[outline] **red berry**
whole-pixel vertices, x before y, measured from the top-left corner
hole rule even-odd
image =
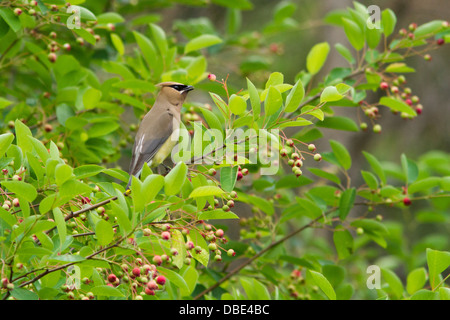
[[[140,270],[140,268],[136,267],[132,270],[132,274],[137,277],[139,277],[141,273]]]
[[[164,285],[166,282],[166,278],[163,276],[161,275],[156,278],[156,282],[161,285]]]
[[[114,274],[109,274],[107,278],[110,283],[115,283],[117,280],[117,276]]]
[[[145,289],[145,293],[148,295],[153,295],[151,296],[155,295],[155,294],[154,290],[152,290],[147,287]]]
[[[243,174],[240,170],[237,175],[237,179],[238,181],[242,179],[243,178]]]
[[[406,196],[403,200],[404,205],[407,206],[411,205],[411,200],[407,197]]]
[[[438,44],[436,45],[443,45],[445,42],[443,38],[439,38],[436,43]]]
[[[380,84],[380,88],[383,90],[385,90],[389,88],[389,86],[387,82],[381,82]]]

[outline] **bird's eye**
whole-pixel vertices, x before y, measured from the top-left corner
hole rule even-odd
[[[173,88],[178,91],[179,91],[183,90],[184,86],[180,85],[173,85],[172,88]]]

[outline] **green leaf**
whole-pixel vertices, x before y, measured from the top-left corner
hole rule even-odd
[[[327,42],[323,42],[315,45],[309,52],[307,56],[306,67],[307,67],[307,71],[312,75],[314,75],[318,73],[322,68],[328,56],[330,50],[330,46]]]
[[[425,284],[427,280],[427,273],[425,269],[426,268],[417,268],[410,272],[407,277],[407,282],[406,289],[408,293],[408,294],[412,295],[419,290],[422,289]]]
[[[365,42],[364,34],[363,32],[357,23],[351,20],[346,18],[342,18],[342,21],[344,28],[345,33],[350,43],[355,49],[359,51],[359,50],[363,49]]]
[[[39,296],[36,293],[29,290],[17,287],[15,289],[11,291],[11,296],[18,300],[39,300]]]
[[[309,171],[315,175],[329,180],[339,185],[341,182],[338,176],[332,173],[316,168],[308,168]]]
[[[335,47],[338,52],[351,64],[355,63],[355,60],[352,54],[349,49],[342,45],[343,44],[338,43],[334,45],[336,46]]]
[[[163,176],[155,174],[150,174],[152,175],[147,176],[142,184],[141,190],[143,198],[144,204],[146,204],[150,203],[164,186],[165,182],[165,180]]]
[[[296,201],[304,211],[304,212],[301,213],[312,219],[315,219],[322,215],[323,213],[319,206],[315,203],[312,201],[308,199],[296,197]]]
[[[173,264],[178,267],[179,270],[183,267],[186,256],[186,250],[184,238],[182,234],[179,230],[174,230],[172,231],[171,242],[171,247],[177,250],[178,254],[172,257]]]
[[[85,165],[77,167],[73,171],[76,177],[76,178],[80,180],[88,177],[95,176],[102,172],[104,169],[103,167],[96,165]]]
[[[223,40],[218,37],[214,35],[208,34],[203,34],[191,40],[186,44],[184,52],[185,54],[215,45],[223,42]]]
[[[305,90],[302,83],[301,79],[299,79],[289,93],[286,99],[286,103],[285,112],[294,112],[300,105],[303,99],[305,94]]]
[[[115,12],[105,12],[107,13],[103,13],[97,16],[97,23],[100,24],[106,24],[111,23],[115,24],[117,23],[121,23],[125,21],[123,17],[119,14]]]
[[[417,115],[416,111],[409,106],[409,105],[402,101],[393,98],[387,97],[382,97],[379,102],[380,105],[383,105],[389,108],[393,111],[397,111],[400,112],[405,113],[411,116],[417,116]]]
[[[439,291],[440,299],[443,300],[450,300],[450,290],[449,288],[441,287],[440,286]]]
[[[132,229],[132,225],[128,217],[128,213],[124,211],[122,207],[116,202],[118,201],[113,201],[109,203],[111,204],[112,213],[116,218],[117,216],[117,221],[120,227],[125,233],[129,233]]]
[[[408,66],[404,63],[396,62],[398,63],[393,63],[387,66],[385,70],[385,72],[394,73],[410,73],[415,72],[415,69]]]
[[[182,291],[187,292],[189,291],[189,288],[185,280],[177,273],[169,269],[159,267],[159,272],[165,276],[168,280]]]
[[[348,230],[342,229],[342,227],[338,228],[337,227],[333,234],[333,239],[339,259],[344,259],[350,256],[353,252],[354,243],[353,238],[351,234]]]
[[[188,169],[185,163],[181,162],[180,162],[164,177],[165,183],[165,193],[169,196],[177,194],[181,189],[186,179],[186,174],[187,176]]]
[[[439,298],[438,293],[426,289],[422,289],[414,293],[410,298],[410,300],[422,300],[420,301],[429,300],[438,300]]]
[[[206,267],[208,266],[209,258],[209,251],[208,246],[205,240],[201,234],[200,233],[200,232],[195,229],[190,229],[190,231],[188,235],[187,234],[187,239],[193,242],[195,247],[196,246],[200,246],[203,250],[199,253],[198,253],[194,250],[193,249],[191,253],[194,258],[195,259],[199,262]]]
[[[361,173],[364,180],[368,186],[371,190],[377,190],[378,188],[378,181],[375,175],[370,172],[362,170],[361,169]]]
[[[245,99],[240,96],[233,94],[230,96],[229,103],[229,107],[232,113],[238,115],[245,113],[247,106]]]
[[[426,252],[427,262],[429,273],[429,279],[430,285],[433,291],[439,284],[440,282],[440,276],[439,278],[440,273],[447,269],[450,265],[450,252],[434,250],[429,248],[427,248]]]
[[[160,60],[157,56],[156,48],[150,39],[144,35],[136,31],[133,31],[133,34],[139,47],[140,48],[143,55],[145,61],[150,71],[151,70],[157,70],[161,67],[158,64],[159,59]]]
[[[32,137],[32,134],[29,128],[18,119],[15,122],[15,129],[17,142],[17,146],[21,148],[23,153],[30,152],[32,151],[33,147],[29,137]]]
[[[211,111],[205,108],[199,108],[203,115],[207,123],[211,129],[215,129],[220,131],[222,132],[223,131],[222,124],[218,117]]]
[[[271,86],[275,86],[283,84],[284,80],[284,76],[282,73],[278,72],[275,72],[271,73],[265,85],[266,90],[267,89]]]
[[[164,30],[156,24],[150,23],[149,26],[156,44],[162,56],[163,55],[164,56],[168,50],[168,46],[166,36]]]
[[[326,128],[339,130],[350,131],[359,131],[359,128],[357,124],[351,119],[346,117],[335,116],[333,117],[326,117],[323,121],[319,122],[316,123],[316,126]]]
[[[31,202],[35,200],[37,196],[37,191],[35,187],[34,186],[23,181],[2,181],[1,184],[11,192],[15,193],[16,195],[20,195],[24,199],[29,202]]]
[[[260,282],[255,279],[247,278],[242,277],[241,279],[240,277],[240,282],[249,300],[270,300],[270,295],[268,291],[266,286],[265,286]]]
[[[397,20],[395,13],[390,9],[386,9],[382,11],[381,18],[381,23],[384,35],[387,37],[391,35],[394,31]]]
[[[408,186],[408,193],[412,194],[418,192],[425,191],[431,188],[436,187],[440,185],[442,179],[439,177],[428,177],[421,180],[416,181],[412,183]]]
[[[117,35],[117,34],[113,33],[109,36],[111,37],[111,41],[119,54],[122,56],[125,52],[125,48],[121,38]]]
[[[223,194],[224,192],[221,188],[214,186],[201,186],[196,188],[190,193],[189,198],[203,197],[214,196],[219,196]]]
[[[407,184],[413,183],[417,178],[419,174],[419,170],[417,164],[413,161],[407,158],[405,154],[401,154],[401,163],[403,171]]]
[[[404,288],[402,283],[400,279],[395,273],[388,269],[382,268],[381,269],[382,276],[385,282],[388,283],[389,287],[395,298],[399,299],[402,297]]]
[[[0,7],[0,16],[10,27],[13,31],[17,33],[22,27],[19,17],[16,16],[11,8],[5,7]]]
[[[415,31],[414,30],[414,35],[417,37],[421,37],[429,35],[435,34],[443,29],[443,20],[435,20],[428,22],[417,27]]]
[[[58,164],[55,169],[55,176],[56,182],[58,186],[62,186],[63,183],[69,179],[71,179],[73,176],[73,168],[66,164]]]
[[[97,296],[110,297],[124,297],[124,295],[119,289],[106,285],[100,285],[92,288],[90,290],[93,294]]]
[[[92,192],[92,188],[88,185],[79,181],[75,180],[67,180],[67,181],[63,183],[60,189],[60,195],[63,197],[73,197],[79,195],[83,195]]]
[[[320,97],[320,101],[321,103],[326,102],[331,102],[341,100],[343,97],[344,96],[340,93],[339,92],[335,86],[327,86],[322,92]]]
[[[96,223],[95,228],[95,232],[98,243],[102,246],[108,245],[112,240],[114,236],[114,232],[111,224],[106,221],[102,219],[101,219]]]
[[[366,159],[369,163],[372,169],[377,175],[380,179],[382,183],[382,184],[386,184],[386,179],[384,171],[379,161],[371,154],[367,152],[364,151],[362,152]]]
[[[89,43],[89,44],[94,45],[96,44],[96,40],[94,36],[88,31],[84,29],[80,28],[78,29],[76,28],[72,30],[78,35],[78,36],[82,38]]]
[[[220,175],[220,181],[222,189],[226,192],[230,192],[233,191],[237,178],[238,166],[232,166],[234,167],[228,166],[230,167],[225,167],[221,168]]]
[[[58,234],[60,241],[60,251],[64,243],[67,235],[67,228],[65,219],[60,208],[57,207],[53,209],[53,217],[55,221],[58,232]]]
[[[247,78],[247,84],[249,95],[249,97],[253,113],[253,116],[255,120],[259,119],[259,117],[261,110],[261,103],[258,91],[254,84]]]
[[[226,212],[220,209],[216,209],[216,210],[209,211],[205,211],[199,214],[197,218],[200,220],[212,220],[219,219],[217,220],[228,219],[240,219],[237,215],[230,211]]]
[[[360,220],[355,220],[351,222],[351,226],[356,228],[360,228],[364,229],[364,232],[368,234],[375,235],[384,236],[388,234],[388,231],[386,227],[381,223],[375,220],[369,219],[358,219]]]
[[[272,86],[270,87],[269,87],[267,95],[265,99],[265,106],[264,104],[266,116],[269,116],[276,113],[282,107],[283,101],[282,96],[280,92],[276,87]]]
[[[346,189],[341,195],[339,202],[339,216],[341,220],[345,220],[350,211],[353,207],[356,196],[356,189],[354,188],[349,188],[351,189]]]
[[[307,271],[308,275],[312,278],[313,282],[321,289],[330,300],[336,300],[336,294],[332,286],[325,276],[318,272],[308,269]]]
[[[4,156],[7,150],[11,144],[14,139],[14,135],[11,133],[5,133],[0,135],[0,159]]]
[[[345,170],[349,170],[351,166],[352,162],[351,157],[348,151],[345,147],[345,146],[340,143],[339,142],[334,140],[330,140],[329,142],[335,156],[339,163]]]

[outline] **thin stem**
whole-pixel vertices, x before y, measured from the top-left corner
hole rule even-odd
[[[326,212],[322,215],[309,222],[309,223],[301,227],[294,231],[277,241],[273,242],[268,246],[264,249],[259,252],[248,260],[231,271],[225,276],[218,281],[213,285],[203,291],[193,298],[193,300],[197,300],[206,294],[218,287],[233,276],[238,273],[244,268],[260,257],[265,253],[292,237],[305,230],[313,226],[317,222],[325,216],[328,215],[336,210],[336,207]]]

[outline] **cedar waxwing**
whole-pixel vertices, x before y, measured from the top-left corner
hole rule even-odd
[[[145,162],[151,167],[156,167],[164,161],[178,142],[180,125],[181,121],[180,112],[188,92],[194,89],[194,87],[174,82],[164,82],[157,85],[162,88],[161,89],[152,108],[144,117],[140,125],[135,138],[129,172],[130,178],[126,190],[128,194],[133,176],[139,176]]]

